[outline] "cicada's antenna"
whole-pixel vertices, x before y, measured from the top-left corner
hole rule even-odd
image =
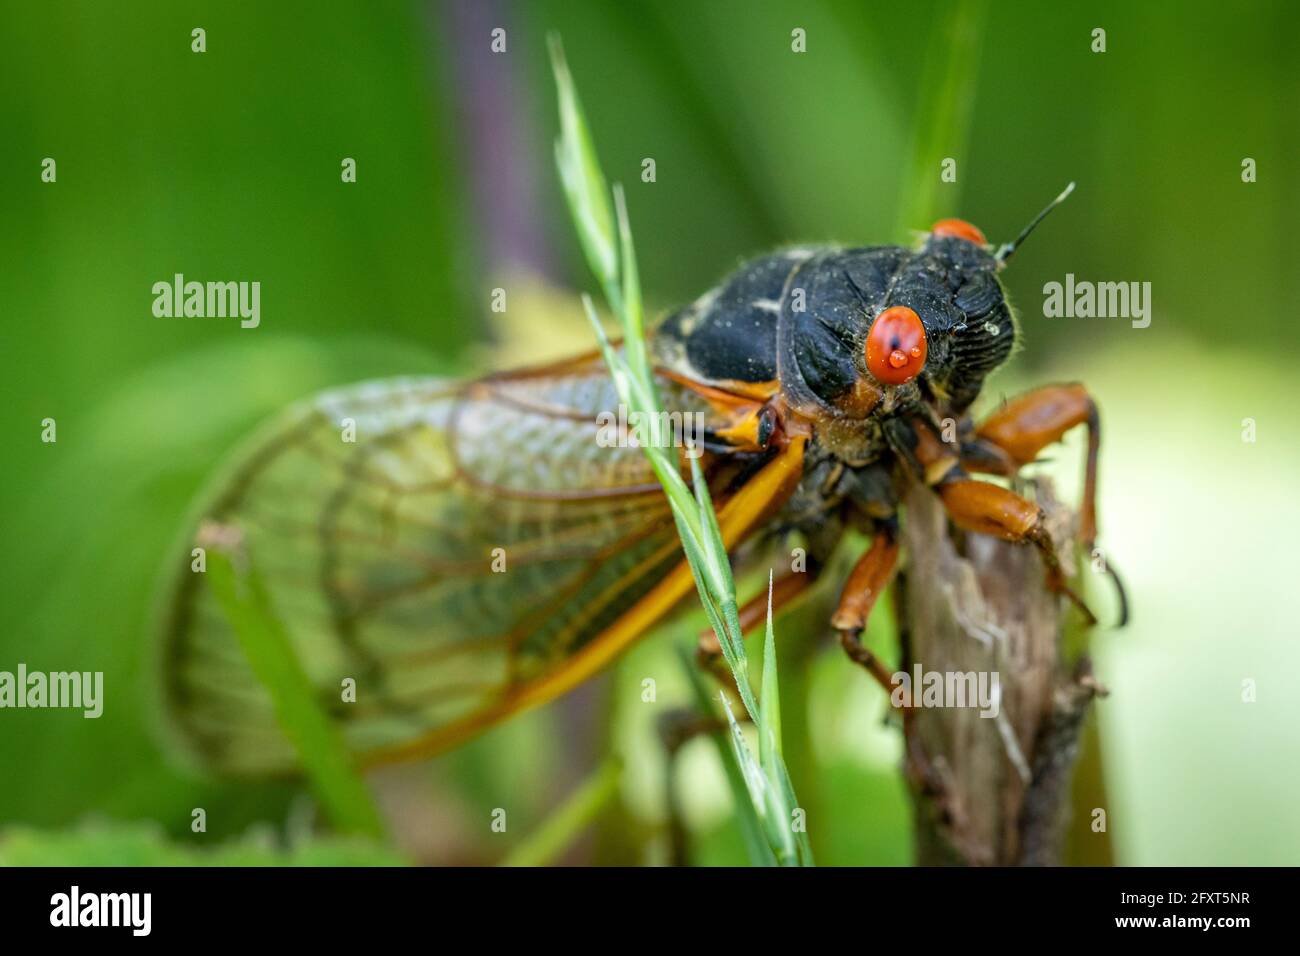
[[[1075,187],[1075,182],[1070,182],[1065,189],[1030,222],[1015,239],[1002,245],[995,254],[999,269],[1003,267],[1023,242],[1041,222],[1045,217],[1070,196]]]

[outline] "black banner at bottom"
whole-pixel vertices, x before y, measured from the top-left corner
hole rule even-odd
[[[271,939],[307,943],[372,942],[391,932],[408,933],[433,945],[462,945],[467,932],[494,944],[511,935],[546,946],[615,921],[636,936],[675,928],[688,935],[738,937],[770,927],[802,932],[832,924],[857,927],[868,938],[884,941],[911,926],[927,940],[973,933],[972,943],[988,934],[1042,927],[1066,937],[1156,935],[1183,940],[1194,934],[1227,942],[1242,932],[1286,926],[1282,911],[1295,875],[1288,870],[1242,869],[855,870],[851,869],[775,870],[210,869],[0,869],[0,921],[6,941],[76,935],[79,944],[140,939],[213,943]]]

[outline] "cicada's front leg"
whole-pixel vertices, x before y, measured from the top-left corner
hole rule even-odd
[[[1096,405],[1082,384],[1045,385],[1008,401],[977,427],[973,439],[962,443],[962,465],[970,470],[1012,476],[1023,466],[1036,459],[1043,448],[1059,440],[1071,429],[1079,425],[1087,425],[1088,433],[1084,488],[1082,495],[1079,538],[1086,553],[1092,554],[1097,536],[1097,474],[1100,437],[1100,421]],[[1119,627],[1128,621],[1128,603],[1123,582],[1110,561],[1105,568],[1115,586],[1119,603]]]
[[[1046,527],[1044,514],[1038,506],[1020,495],[992,483],[970,478],[959,472],[949,476],[936,487],[947,513],[957,525],[967,530],[998,537],[1010,542],[1031,544],[1037,548],[1047,568],[1047,583],[1050,589],[1062,594],[1074,603],[1085,616],[1089,625],[1096,623],[1096,618],[1078,595],[1069,587],[1052,538]]]
[[[1085,469],[1085,482],[1081,511],[1080,538],[1086,550],[1091,552],[1096,536],[1096,496],[1100,425],[1096,406],[1086,389],[1080,383],[1040,387],[1012,399],[986,418],[976,429],[974,441],[962,443],[962,464],[971,470],[1012,476],[1021,467],[1033,461],[1046,446],[1058,441],[1072,428],[1086,423],[1088,429],[1088,448]]]
[[[1019,494],[989,482],[970,478],[960,460],[921,423],[917,423],[914,454],[927,483],[936,490],[950,518],[962,529],[998,537],[1009,542],[1030,544],[1037,548],[1047,569],[1047,584],[1052,590],[1065,596],[1081,610],[1090,625],[1096,623],[1096,618],[1082,600],[1069,586],[1041,508]],[[1023,451],[1031,444],[1026,440],[1016,451]]]

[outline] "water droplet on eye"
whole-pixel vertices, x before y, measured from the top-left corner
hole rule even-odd
[[[921,348],[918,346],[913,346],[910,350],[910,354],[912,358],[921,358]]]
[[[889,356],[889,362],[892,367],[896,368],[900,368],[907,364],[908,360],[907,355],[899,349],[894,349]]]

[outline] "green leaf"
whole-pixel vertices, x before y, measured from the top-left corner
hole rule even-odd
[[[753,805],[760,811],[760,818],[766,817],[768,808],[767,793],[767,782],[761,767],[752,754],[724,693],[719,695],[730,731],[729,737],[735,759],[740,768]]]
[[[703,476],[698,457],[691,457],[692,486],[696,505],[698,522],[703,532],[704,551],[710,578],[711,589],[722,604],[735,601],[735,586],[725,545],[712,503],[707,482]],[[744,652],[742,644],[739,651],[742,660]]]

